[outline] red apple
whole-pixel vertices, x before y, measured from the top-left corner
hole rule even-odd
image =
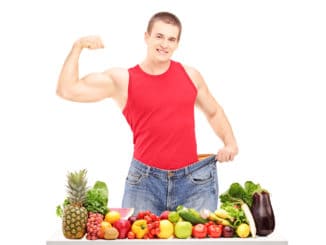
[[[170,211],[168,210],[166,210],[162,212],[159,217],[160,217],[160,220],[168,219],[168,216]]]
[[[128,219],[130,221],[131,225],[137,220],[137,216],[135,215],[130,216]]]
[[[119,231],[119,235],[118,237],[119,239],[123,239],[127,237],[128,233],[131,229],[131,222],[129,220],[123,219],[121,219],[113,223],[113,227],[114,227]]]

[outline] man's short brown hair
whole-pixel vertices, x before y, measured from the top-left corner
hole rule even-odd
[[[158,21],[163,21],[164,23],[174,25],[178,27],[179,29],[178,41],[179,41],[181,36],[182,26],[180,21],[177,16],[169,12],[158,12],[152,16],[148,23],[147,30],[148,33],[150,34],[152,30],[154,23]]]

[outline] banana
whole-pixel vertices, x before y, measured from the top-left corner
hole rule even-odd
[[[217,216],[216,214],[212,212],[212,214],[211,212],[208,218],[209,220],[214,221],[219,224],[221,224],[225,226],[231,226],[232,228],[232,225],[229,220],[225,219],[222,218]]]
[[[234,221],[234,217],[233,217],[230,215],[229,214],[226,210],[222,209],[216,209],[214,212],[215,215],[223,219],[227,219],[231,221],[232,222]]]

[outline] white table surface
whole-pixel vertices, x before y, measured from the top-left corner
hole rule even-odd
[[[96,240],[87,240],[86,238],[80,239],[67,239],[63,236],[61,232],[56,232],[51,238],[46,241],[46,245],[95,245],[107,243],[113,244],[124,245],[137,244],[160,245],[164,244],[166,245],[189,244],[193,245],[208,244],[216,244],[237,245],[241,244],[246,245],[288,245],[288,241],[283,237],[277,233],[273,233],[266,237],[244,238],[218,238],[192,239],[135,239],[131,240],[127,239],[107,240],[100,239]]]

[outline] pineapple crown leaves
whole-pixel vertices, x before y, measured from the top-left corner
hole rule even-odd
[[[69,172],[67,175],[68,182],[66,187],[68,196],[67,198],[69,203],[72,204],[83,206],[86,200],[86,193],[88,189],[87,184],[87,179],[86,177],[87,173],[87,169],[83,169],[77,172]]]

